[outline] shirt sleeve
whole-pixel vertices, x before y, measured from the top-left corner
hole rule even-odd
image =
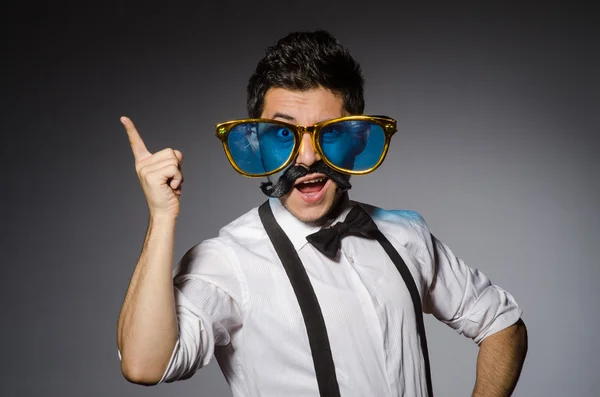
[[[424,300],[424,311],[433,314],[437,319],[446,324],[461,334],[474,340],[478,345],[488,336],[504,329],[516,323],[521,316],[522,312],[512,295],[498,286],[493,284],[487,276],[478,270],[467,266],[462,260],[455,256],[448,246],[443,243],[430,233],[423,221],[424,238],[426,242],[425,256],[427,261],[431,264],[431,278],[428,290]]]
[[[215,241],[208,240],[191,248],[182,258],[175,270],[174,283],[175,302],[179,334],[171,359],[160,382],[172,382],[190,377],[200,368],[208,364],[214,355],[215,346],[224,346],[230,343],[233,334],[241,328],[241,294],[238,280],[228,258],[226,247]]]

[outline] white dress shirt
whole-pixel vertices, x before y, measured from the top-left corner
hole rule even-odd
[[[307,334],[299,306],[289,280],[255,208],[221,229],[218,237],[204,241],[189,250],[175,269],[176,308],[179,325],[179,337],[170,362],[161,382],[169,382],[190,377],[197,370],[216,358],[235,397],[280,396],[317,397],[319,393]],[[377,241],[354,236],[344,237],[337,257],[332,260],[321,254],[305,238],[320,228],[300,222],[284,208],[278,199],[269,199],[275,218],[290,239],[305,267],[321,307],[329,338],[341,397],[427,396],[424,362],[418,336],[411,297],[396,267]],[[486,337],[515,323],[521,317],[521,311],[510,294],[491,283],[484,274],[467,266],[452,254],[449,248],[431,235],[422,217],[413,211],[388,211],[362,204],[403,258],[414,279],[420,294],[423,310],[479,344]],[[351,208],[347,205],[334,222],[343,220]]]

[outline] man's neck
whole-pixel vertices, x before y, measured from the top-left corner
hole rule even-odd
[[[343,191],[345,192],[340,193],[334,202],[334,203],[330,209],[323,218],[323,223],[333,219],[337,218],[341,212],[346,206],[349,202],[349,196],[347,191]]]

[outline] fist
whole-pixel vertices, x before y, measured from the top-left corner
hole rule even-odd
[[[122,116],[121,121],[125,128],[129,139],[135,162],[135,168],[146,199],[151,216],[164,215],[174,217],[178,215],[183,182],[181,167],[183,156],[179,150],[165,149],[153,154],[148,151],[140,135],[131,120]]]

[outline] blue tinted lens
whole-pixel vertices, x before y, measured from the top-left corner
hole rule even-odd
[[[349,120],[334,123],[327,126],[321,130],[319,139],[320,145],[324,155],[332,164],[343,169],[353,171],[365,171],[374,167],[378,162],[383,154],[385,143],[385,134],[382,127],[375,123],[369,121],[355,120]]]
[[[294,148],[296,136],[291,130],[283,126],[276,124],[261,122],[255,122],[251,123],[242,123],[232,128],[229,133],[227,142],[231,156],[238,167],[244,172],[251,175],[258,175],[271,172],[279,168],[288,160],[292,153]]]

